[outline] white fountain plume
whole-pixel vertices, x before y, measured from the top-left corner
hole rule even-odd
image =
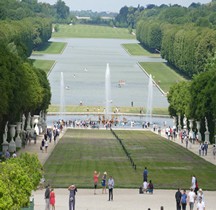
[[[62,71],[61,73],[60,88],[60,119],[64,119],[65,109],[65,105],[64,90],[65,89],[64,82],[64,76]]]
[[[153,92],[153,87],[152,76],[150,73],[149,77],[148,92],[147,104],[146,111],[146,122],[152,123],[152,108]]]
[[[105,119],[107,120],[111,119],[111,108],[110,103],[112,102],[111,97],[111,87],[110,72],[109,64],[107,63],[105,78],[105,101],[106,105],[105,110]]]

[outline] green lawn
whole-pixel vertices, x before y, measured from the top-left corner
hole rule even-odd
[[[68,112],[103,112],[104,108],[105,107],[99,106],[66,106],[65,111]],[[140,107],[118,107],[119,111],[119,112],[123,113],[127,113],[140,114]],[[154,108],[152,112],[154,114],[164,115],[168,115],[168,109],[166,108]],[[59,112],[60,108],[60,105],[50,105],[48,111],[49,112]],[[144,107],[142,110],[142,113],[146,113],[146,111]],[[112,107],[112,112],[114,112],[116,107]]]
[[[48,42],[48,43],[40,48],[36,51],[33,51],[33,54],[59,54],[63,51],[67,44],[68,43],[62,42]]]
[[[53,60],[34,60],[33,62],[33,66],[37,68],[39,68],[43,70],[47,73],[48,73],[55,63],[55,61]]]
[[[113,175],[116,187],[127,188],[138,188],[142,183],[142,173],[145,166],[149,169],[149,178],[153,181],[155,188],[166,189],[175,189],[179,187],[188,189],[190,187],[192,174],[196,175],[200,187],[206,190],[216,190],[216,181],[215,177],[216,171],[216,167],[177,144],[174,143],[148,131],[141,131],[121,130],[115,131],[116,135],[120,138],[137,166],[135,171],[130,162],[120,144],[109,130],[99,130],[69,129],[59,142],[50,156],[44,166],[46,180],[54,187],[67,187],[72,183],[76,184],[79,188],[93,188],[93,171],[96,170],[102,172],[107,171],[108,175]]]
[[[129,39],[134,39],[137,38],[133,35],[129,33],[128,29],[124,28],[118,28],[105,26],[89,25],[59,25],[59,31],[52,34],[52,37],[56,37],[71,38],[110,38]]]
[[[136,56],[143,56],[156,57],[160,57],[160,54],[155,54],[151,53],[143,48],[140,44],[124,44],[122,45],[127,52],[131,55]]]
[[[154,80],[161,88],[164,92],[168,92],[170,87],[174,84],[178,82],[183,81],[186,79],[184,78],[169,67],[164,63],[158,62],[140,62],[140,64],[142,67],[147,73],[152,75],[152,77]]]

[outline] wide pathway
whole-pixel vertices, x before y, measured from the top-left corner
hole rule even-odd
[[[160,210],[160,206],[164,206],[164,210],[175,210],[175,201],[174,197],[175,193],[175,190],[155,190],[153,195],[145,194],[139,194],[138,189],[114,189],[114,201],[110,202],[106,200],[108,200],[108,194],[102,194],[99,188],[95,196],[92,189],[78,189],[78,192],[76,196],[76,209],[79,210],[144,210],[148,210],[149,207],[152,210]],[[20,150],[18,154],[22,152],[27,152],[37,154],[40,161],[43,165],[53,150],[55,146],[54,142],[50,142],[47,153],[41,153],[40,146],[43,135],[39,135],[36,144],[33,143],[33,141],[23,149]],[[56,199],[56,210],[68,210],[68,189],[55,189]],[[45,189],[39,190],[33,192],[34,198],[34,203],[35,205],[34,210],[44,210],[45,206],[44,195]],[[205,197],[206,206],[206,210],[216,210],[215,205],[216,191],[204,191]],[[198,155],[198,145],[195,144],[191,145],[190,144],[188,149]],[[214,164],[215,164],[215,160],[210,153],[206,156],[201,157]],[[182,146],[186,146],[178,140],[174,141]],[[61,132],[60,138],[63,134]]]

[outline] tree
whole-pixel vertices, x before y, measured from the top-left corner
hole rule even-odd
[[[60,19],[64,19],[66,20],[69,16],[70,12],[69,14],[69,7],[67,6],[66,5],[64,1],[60,0],[58,0],[54,6],[55,9],[56,7],[57,17]]]
[[[190,95],[189,86],[190,88],[191,84],[192,83],[184,81],[182,82],[177,83],[170,88],[167,98],[169,103],[169,112],[171,116],[177,116],[179,113],[182,117],[185,113],[187,117],[189,113],[189,109],[188,105],[191,98]]]

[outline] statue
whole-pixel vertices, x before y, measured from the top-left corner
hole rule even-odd
[[[7,139],[8,127],[8,120],[5,125],[5,134],[4,132],[5,136],[6,141]]]
[[[24,114],[23,113],[22,120],[22,126],[21,130],[23,131],[25,126],[25,120],[26,118]]]
[[[184,114],[183,123],[183,128],[186,129],[187,127],[187,119],[185,115]]]
[[[208,131],[208,125],[207,118],[205,116],[205,121],[206,131]]]

